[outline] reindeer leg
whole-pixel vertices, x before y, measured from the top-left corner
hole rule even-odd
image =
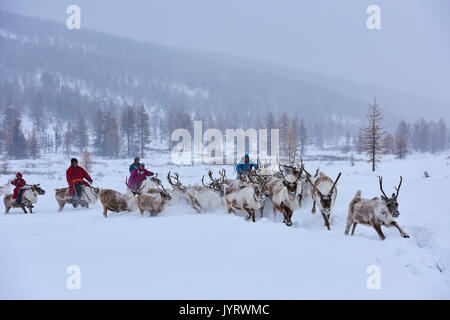
[[[7,207],[5,204],[5,214],[8,214],[11,208],[12,207],[8,205]]]
[[[253,209],[250,210],[252,218],[252,222],[255,222],[255,210]]]
[[[105,207],[104,206],[103,215],[106,219],[107,217],[107,208]]]
[[[199,202],[195,200],[197,199],[193,199],[190,195],[189,197],[189,202],[191,206],[197,213],[201,213],[201,212],[196,206],[196,201],[197,203]]]
[[[350,230],[350,228],[353,222],[352,220],[347,220],[347,223],[345,229],[345,235],[348,235]]]
[[[392,221],[390,225],[391,226],[392,226],[396,227],[399,231],[402,237],[405,238],[409,238],[409,235],[401,229],[401,227],[396,223],[398,222]]]
[[[264,207],[263,205],[260,209],[260,216],[262,219],[263,215]]]
[[[27,208],[29,208],[30,214],[32,214],[32,210],[33,206],[31,205]]]
[[[328,217],[322,210],[321,212],[322,216],[324,220],[324,225],[328,228],[326,229],[330,230],[330,225]]]
[[[21,207],[25,214],[27,214],[27,213],[26,209],[24,205],[21,205]]]
[[[383,234],[380,226],[374,223],[372,223],[373,228],[375,229],[379,236],[380,236],[381,240],[385,240],[385,238],[384,234]]]
[[[353,236],[357,225],[359,223],[355,222],[354,221],[351,235]]]
[[[314,214],[316,213],[316,202],[314,199],[313,203],[313,207],[311,212]]]
[[[58,212],[61,212],[63,209],[65,205],[65,201],[57,201],[59,206]]]

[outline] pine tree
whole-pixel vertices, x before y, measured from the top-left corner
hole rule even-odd
[[[105,133],[103,151],[103,155],[111,157],[118,157],[120,150],[120,145],[119,126],[117,118],[112,117],[108,113],[106,116],[107,122],[105,123],[109,124],[105,127]]]
[[[92,164],[91,153],[86,149],[82,152],[81,157],[81,164],[84,169],[89,172],[92,170]]]
[[[149,116],[144,105],[142,104],[138,111],[137,116],[137,124],[138,122],[137,131],[137,140],[139,153],[141,158],[144,158],[145,152],[148,148],[147,146],[150,142],[150,127]]]
[[[72,136],[73,132],[72,131],[72,127],[70,123],[69,124],[68,122],[66,131],[64,134],[63,140],[64,152],[66,155],[70,155],[72,151]]]
[[[134,108],[132,106],[128,106],[122,111],[120,121],[120,130],[122,134],[125,138],[127,147],[127,156],[131,157],[135,155],[136,146],[136,142],[135,142],[137,130],[136,129],[136,117]]]
[[[299,134],[299,138],[298,138],[300,146],[300,153],[302,157],[305,153],[308,142],[308,135],[307,128],[305,122],[303,118],[301,118],[300,121],[298,133]]]
[[[346,153],[350,152],[352,150],[351,137],[349,132],[347,130],[345,137],[345,143],[343,148],[343,152]]]
[[[372,171],[376,170],[377,163],[381,162],[382,155],[385,151],[384,147],[385,141],[385,133],[383,125],[383,117],[379,106],[375,98],[373,104],[369,104],[369,107],[367,117],[367,122],[366,127],[362,128],[361,145],[362,150],[366,152],[369,158],[368,162],[372,164]]]
[[[397,127],[395,134],[395,155],[396,155],[398,159],[405,159],[409,151],[409,140],[410,132],[409,125],[404,121],[400,121]]]
[[[94,119],[93,128],[93,134],[94,138],[93,145],[94,149],[97,154],[102,156],[105,155],[105,133],[106,121],[107,115],[106,115],[100,110],[98,110],[95,115]]]
[[[27,142],[25,138],[24,134],[21,128],[21,120],[17,117],[13,122],[9,129],[8,134],[6,140],[6,144],[5,148],[8,156],[15,158],[25,158],[27,155]]]
[[[28,148],[30,156],[34,159],[37,159],[39,156],[40,151],[40,147],[37,133],[35,129],[34,128],[28,142]]]

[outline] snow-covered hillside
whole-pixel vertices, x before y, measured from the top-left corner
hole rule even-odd
[[[266,209],[264,218],[257,217],[256,223],[246,221],[243,214],[227,214],[224,209],[198,215],[186,204],[171,205],[157,217],[142,216],[137,212],[114,214],[105,219],[99,202],[89,210],[67,207],[59,214],[53,188],[65,186],[65,170],[69,162],[65,156],[56,155],[43,159],[10,162],[11,169],[37,173],[23,176],[30,183],[39,183],[48,192],[39,199],[32,215],[26,215],[13,208],[10,214],[0,214],[0,299],[26,298],[89,299],[99,298],[152,299],[411,299],[450,299],[450,209],[446,203],[450,185],[450,161],[442,155],[413,155],[403,161],[386,159],[375,174],[370,172],[367,162],[357,162],[353,168],[346,162],[305,162],[310,172],[319,167],[333,178],[342,170],[343,175],[338,184],[338,196],[331,223],[331,231],[327,231],[319,214],[311,215],[311,202],[293,214],[293,227],[285,227],[280,216],[274,217],[271,210]],[[377,175],[383,175],[385,192],[392,192],[401,174],[404,181],[399,195],[400,213],[398,222],[409,235],[409,239],[401,238],[396,229],[382,229],[388,239],[380,241],[374,229],[359,225],[354,237],[346,237],[344,231],[348,204],[358,189],[368,198],[380,195]],[[129,161],[94,159],[93,177],[95,186],[125,191],[124,179],[128,172]],[[148,168],[165,176],[169,170],[179,171],[182,182],[200,184],[201,177],[209,168],[205,166],[177,167],[170,165],[168,154],[158,154],[144,160]],[[71,265],[79,265],[81,272],[81,290],[68,290],[66,268]],[[367,289],[367,267],[378,265],[381,272],[381,290]],[[0,181],[2,186],[11,177],[2,175]],[[426,170],[432,175],[425,180],[422,173]],[[229,166],[227,170],[230,176],[233,171]],[[211,168],[216,171],[222,167]]]

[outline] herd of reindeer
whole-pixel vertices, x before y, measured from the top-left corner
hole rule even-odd
[[[270,169],[270,163],[262,165],[258,162],[258,169],[249,171],[240,175],[238,179],[227,179],[225,169],[220,170],[215,178],[212,170],[208,172],[209,181],[205,181],[205,175],[201,180],[202,185],[186,185],[182,184],[178,173],[167,173],[167,180],[171,187],[171,191],[166,190],[157,174],[141,184],[137,190],[129,188],[126,180],[127,191],[123,193],[114,190],[83,186],[81,199],[88,206],[100,200],[103,207],[103,214],[106,218],[108,211],[115,212],[132,211],[139,210],[142,216],[147,211],[152,217],[163,211],[166,205],[172,201],[176,202],[185,201],[198,213],[209,211],[225,205],[228,213],[239,211],[247,213],[246,219],[250,219],[255,223],[255,212],[259,212],[263,216],[266,203],[271,203],[274,215],[279,211],[283,216],[283,222],[288,226],[292,226],[292,215],[308,198],[312,200],[312,214],[316,213],[316,206],[320,211],[327,229],[331,230],[330,219],[337,196],[337,183],[341,176],[340,172],[334,181],[319,169],[312,175],[306,170],[302,160],[299,165],[278,165],[277,170]],[[353,236],[357,223],[373,227],[383,241],[385,237],[380,226],[396,227],[403,238],[409,238],[408,234],[402,230],[395,220],[399,215],[397,200],[402,182],[402,176],[398,186],[389,198],[383,190],[382,178],[380,176],[379,184],[382,195],[371,199],[361,199],[361,191],[357,192],[349,205],[347,223],[344,234],[348,235],[351,227]],[[0,193],[5,194],[4,201],[6,213],[12,208],[21,208],[27,214],[27,207],[32,214],[33,205],[37,202],[38,196],[46,193],[39,185],[30,185],[23,194],[21,206],[17,205],[11,194],[6,193],[6,185],[0,189]],[[61,212],[67,203],[72,204],[74,199],[68,192],[68,188],[55,189],[55,197]]]

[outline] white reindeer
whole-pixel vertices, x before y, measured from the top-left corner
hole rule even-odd
[[[362,199],[360,189],[355,195],[354,199],[350,202],[346,228],[345,229],[345,235],[348,235],[351,226],[353,226],[351,235],[354,235],[355,230],[358,223],[369,226],[372,226],[376,231],[383,241],[385,238],[380,226],[392,227],[392,226],[397,228],[403,238],[409,238],[409,235],[403,231],[394,219],[399,216],[398,205],[397,199],[402,182],[402,178],[401,176],[399,185],[395,188],[397,192],[393,193],[391,197],[388,197],[383,190],[381,177],[379,177],[380,191],[381,189],[382,194],[381,198],[376,197],[372,199]]]
[[[172,176],[170,170],[167,176],[168,183],[173,187],[172,197],[177,198],[185,199],[196,212],[199,213],[211,210],[219,207],[222,203],[221,199],[220,194],[214,191],[207,187],[203,186],[193,185],[185,186],[180,182],[178,173],[176,173]],[[173,183],[172,179],[176,180]]]
[[[241,186],[237,188],[230,183],[224,183],[224,194],[223,199],[227,208],[227,212],[230,213],[236,210],[247,212],[247,220],[251,218],[254,223],[255,221],[255,211],[262,208],[266,199],[269,195],[270,191],[266,186],[270,179],[265,179],[260,177],[254,180],[256,178],[248,174],[249,184]]]
[[[300,175],[296,176],[293,174],[289,174],[286,178],[283,173],[283,169],[279,165],[279,174],[275,175],[271,182],[269,186],[270,190],[270,198],[272,202],[273,206],[273,212],[279,211],[283,214],[284,218],[283,222],[288,226],[292,226],[292,220],[291,220],[293,213],[298,207],[298,194],[297,192]]]
[[[24,208],[29,208],[31,214],[32,210],[34,204],[38,202],[38,195],[44,195],[46,191],[41,188],[39,183],[34,185],[27,185],[25,190],[23,191],[21,204],[18,206],[16,199],[12,199],[12,194],[7,195],[4,197],[5,213],[9,213],[11,208],[16,208],[21,207],[25,214],[28,211]]]

